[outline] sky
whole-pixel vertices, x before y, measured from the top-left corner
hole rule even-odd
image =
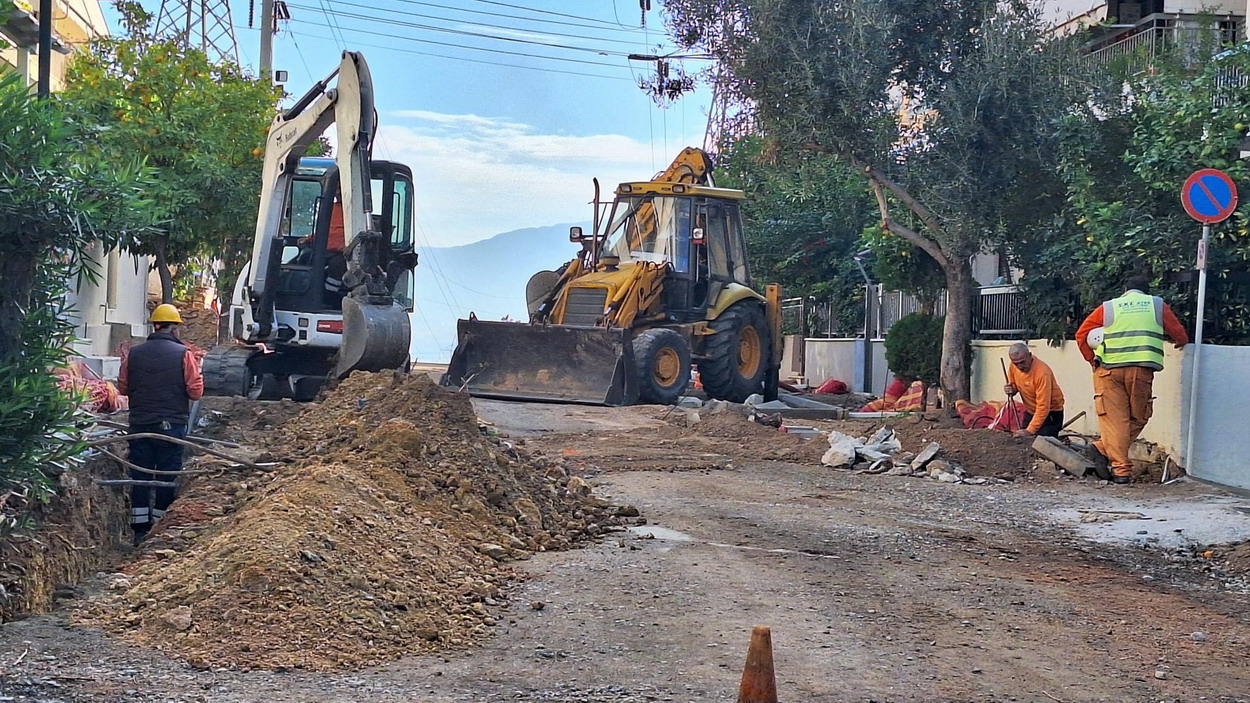
[[[687,145],[701,146],[711,97],[706,87],[661,109],[638,85],[636,79],[653,75],[654,63],[627,59],[628,53],[661,54],[676,50],[664,33],[659,1],[644,16],[636,0],[289,0],[291,20],[280,22],[274,50],[274,69],[288,71],[287,92],[297,97],[337,67],[344,48],[363,52],[373,75],[380,126],[373,157],[401,162],[412,168],[417,190],[418,245],[439,247],[466,244],[514,229],[591,220],[592,177],[598,176],[607,194],[617,182],[649,179]],[[256,69],[261,32],[248,26],[249,0],[232,0],[241,64]],[[161,0],[143,0],[144,7],[156,14]],[[706,68],[706,61],[687,61],[688,71]],[[254,0],[255,24],[259,23],[260,0]]]

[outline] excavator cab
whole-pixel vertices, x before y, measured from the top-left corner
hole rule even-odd
[[[620,184],[602,230],[585,235],[575,228],[570,238],[581,245],[582,252],[558,271],[536,273],[525,291],[531,314],[530,325],[464,320],[458,323],[458,342],[443,382],[479,396],[616,405],[640,402],[667,404],[675,403],[690,381],[693,361],[710,396],[740,402],[753,393],[775,396],[780,359],[780,289],[771,285],[764,295],[755,291],[750,277],[739,207],[743,192],[709,185],[710,160],[700,150],[686,149],[657,180]]]

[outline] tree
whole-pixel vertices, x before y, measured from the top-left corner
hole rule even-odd
[[[1239,184],[1250,182],[1250,169],[1238,153],[1250,123],[1250,87],[1229,77],[1250,75],[1250,54],[1243,47],[1201,63],[1196,70],[1166,61],[1153,72],[1128,78],[1123,91],[1104,103],[1096,120],[1067,117],[1061,123],[1061,170],[1069,192],[1068,207],[1046,232],[1020,251],[1032,318],[1045,335],[1056,338],[1072,334],[1086,310],[1118,293],[1128,273],[1146,272],[1184,320],[1194,310],[1192,285],[1168,280],[1171,273],[1192,270],[1201,227],[1180,208],[1179,187],[1194,170],[1207,167],[1223,169]],[[1250,337],[1250,309],[1244,284],[1232,283],[1230,274],[1250,270],[1250,219],[1243,208],[1225,222],[1214,225],[1208,261],[1212,271],[1207,334],[1216,341],[1243,342]]]
[[[748,196],[742,207],[754,278],[780,284],[786,297],[812,296],[835,303],[834,313],[842,328],[857,329],[862,325],[864,281],[851,256],[861,248],[861,233],[872,223],[873,198],[860,177],[826,155],[808,154],[786,162],[777,162],[762,139],[750,135],[725,144],[718,155],[716,167],[717,184],[744,190]]]
[[[75,328],[67,320],[66,299],[69,285],[80,276],[92,276],[86,249],[98,240],[108,247],[127,244],[146,234],[145,225],[151,220],[150,204],[142,195],[151,184],[147,172],[133,161],[111,164],[85,157],[88,145],[83,133],[67,118],[63,106],[55,99],[35,100],[17,75],[0,77],[0,189],[0,496],[0,518],[9,517],[6,505],[15,496],[46,495],[50,489],[44,472],[70,460],[81,451],[67,434],[72,433],[76,403],[59,389],[51,369],[66,365]]]
[[[1054,122],[1065,114],[1086,111],[1090,90],[1073,48],[1066,41],[1045,39],[1037,11],[1024,0],[948,0],[930,3],[889,0],[667,0],[666,9],[670,31],[681,46],[713,53],[719,61],[720,88],[750,114],[758,131],[775,141],[780,154],[812,152],[833,156],[865,176],[876,197],[883,228],[928,254],[943,270],[948,299],[943,339],[941,384],[948,403],[970,394],[966,357],[975,284],[968,261],[979,252],[997,247],[1036,221],[1044,221],[1063,206],[1064,190],[1056,174]]]
[[[224,258],[236,271],[250,250],[259,196],[262,147],[281,91],[265,80],[251,77],[232,64],[212,64],[203,52],[185,46],[176,39],[153,35],[150,16],[135,2],[118,2],[125,37],[93,39],[88,51],[78,55],[70,65],[64,98],[80,111],[80,118],[94,129],[93,155],[106,160],[132,155],[140,157],[157,172],[156,183],[147,195],[163,208],[159,228],[134,243],[132,252],[153,256],[162,285],[163,300],[171,303],[173,291],[171,264],[192,261],[195,257]]]

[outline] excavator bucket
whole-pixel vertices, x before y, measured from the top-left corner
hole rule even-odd
[[[339,351],[336,372],[337,377],[344,378],[353,370],[372,371],[403,368],[409,360],[410,321],[407,311],[396,302],[388,306],[372,304],[352,296],[347,296],[342,300],[343,324],[343,337]]]
[[[627,331],[601,328],[490,322],[463,319],[458,321],[458,344],[442,383],[455,389],[465,389],[473,396],[508,399],[565,402],[605,405],[621,405],[635,403],[638,391],[629,371],[633,363],[633,352]]]

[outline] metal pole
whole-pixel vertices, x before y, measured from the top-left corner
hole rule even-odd
[[[262,0],[262,7],[260,27],[260,50],[259,69],[260,77],[268,81],[273,82],[273,37],[274,15],[274,0]]]
[[[865,320],[863,371],[864,393],[872,394],[873,359],[873,321],[876,314],[876,309],[873,293],[873,287],[872,283],[866,283]]]
[[[1203,228],[1197,261],[1199,276],[1197,311],[1197,318],[1195,324],[1195,336],[1190,378],[1188,427],[1186,437],[1185,470],[1193,476],[1195,463],[1193,457],[1197,410],[1199,370],[1203,333],[1207,279],[1207,269],[1206,262],[1211,228],[1207,223]]]
[[[39,9],[38,82],[37,94],[38,98],[47,98],[50,94],[50,72],[52,29],[53,19],[52,0],[40,0]]]

